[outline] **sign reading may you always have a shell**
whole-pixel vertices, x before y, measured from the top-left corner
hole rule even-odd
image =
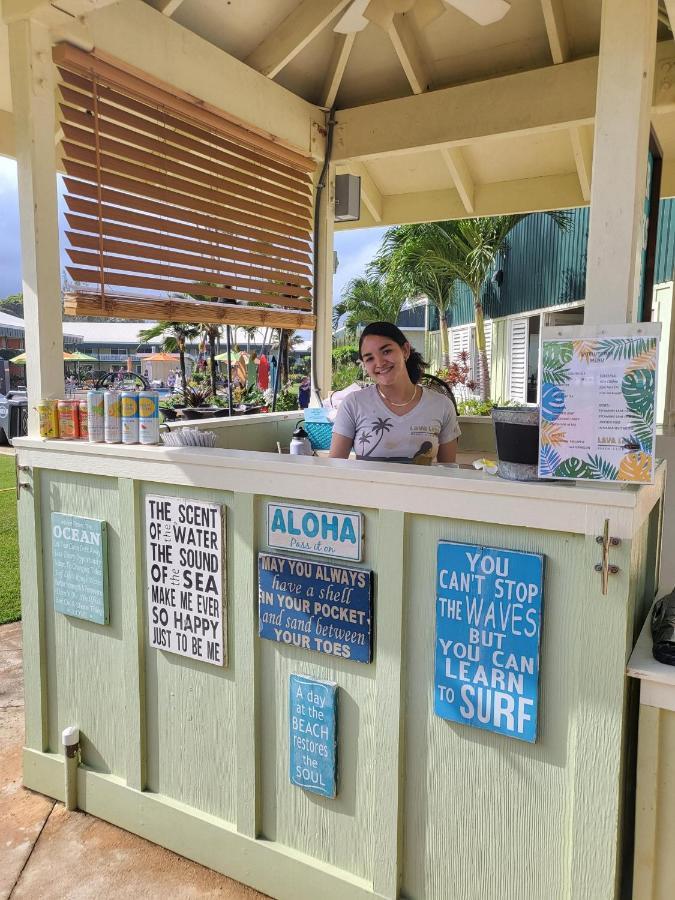
[[[585,327],[555,328],[544,331],[542,346],[541,399],[539,473],[542,478],[571,479],[588,479],[613,482],[653,482],[654,467],[657,358],[660,324],[644,324],[613,329]]]

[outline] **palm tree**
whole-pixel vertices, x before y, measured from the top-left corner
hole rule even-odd
[[[378,256],[373,260],[370,268],[372,272],[400,283],[408,297],[425,295],[436,308],[439,313],[442,366],[447,369],[450,365],[448,331],[445,323],[448,310],[454,305],[457,297],[457,277],[451,269],[436,265],[435,260],[451,251],[447,238],[434,222],[404,225],[390,228],[386,231]]]
[[[482,297],[482,288],[490,272],[498,253],[505,248],[507,237],[519,222],[532,213],[483,218],[474,218],[433,223],[439,234],[432,251],[426,258],[427,264],[435,266],[466,284],[473,297],[476,334],[476,343],[479,361],[479,384],[481,399],[488,400],[490,395],[490,377],[487,358]],[[545,212],[560,229],[568,229],[570,222],[570,216],[564,212]]]
[[[199,326],[187,323],[162,321],[147,329],[141,330],[138,335],[140,343],[147,343],[159,337],[163,338],[162,349],[167,352],[179,352],[179,362],[183,388],[187,383],[185,360],[186,345],[188,340],[193,340],[197,338],[200,332]]]
[[[211,384],[211,389],[213,397],[217,396],[216,357],[217,342],[221,334],[222,330],[221,326],[214,323],[200,323],[198,327],[201,331],[202,335],[207,339],[209,350],[209,364]]]
[[[333,308],[333,324],[336,329],[342,316],[346,316],[345,325],[349,332],[354,333],[358,327],[377,321],[396,322],[406,298],[405,285],[399,280],[372,272],[366,275],[354,278],[346,286],[339,301]]]

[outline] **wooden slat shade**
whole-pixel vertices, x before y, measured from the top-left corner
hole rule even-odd
[[[65,268],[78,287],[67,295],[67,308],[80,314],[139,319],[148,318],[314,328],[312,297],[312,160],[208,108],[150,79],[144,80],[108,59],[59,45],[53,51],[62,78],[60,107],[68,226],[66,251],[72,264]],[[189,298],[164,296],[180,292]]]

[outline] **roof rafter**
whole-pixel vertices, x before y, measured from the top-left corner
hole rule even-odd
[[[348,34],[336,34],[333,52],[330,60],[323,87],[320,105],[330,109],[334,104],[356,36],[356,32]]]
[[[589,126],[576,126],[570,129],[570,135],[575,162],[581,190],[584,200],[590,203],[593,145],[593,128]]]
[[[335,135],[333,158],[335,162],[471,144],[484,138],[525,135],[592,123],[595,111],[598,58],[588,58],[554,66],[424,93],[418,95],[346,109],[339,112]]]
[[[569,41],[562,0],[541,0],[542,10],[544,17],[552,59],[555,64],[563,63],[568,60],[570,54]]]
[[[427,90],[429,83],[429,77],[426,65],[417,39],[411,26],[410,19],[406,14],[397,14],[392,17],[387,29],[388,34],[414,94],[420,94]]]
[[[361,197],[367,209],[375,223],[380,223],[382,219],[383,197],[369,172],[363,163],[353,163],[345,170],[352,174],[358,176],[361,180]]]
[[[675,35],[675,0],[664,0],[665,5],[667,14],[670,24],[671,32]]]
[[[182,3],[184,0],[159,0],[158,9],[162,14],[170,18]]]
[[[266,38],[256,47],[246,60],[246,64],[272,79],[318,34],[324,29],[337,14],[347,7],[351,0],[303,0],[289,16]]]
[[[451,176],[454,185],[461,199],[465,209],[472,216],[475,211],[474,199],[475,189],[473,179],[469,171],[463,154],[460,148],[449,149],[450,148],[441,148],[441,154]]]

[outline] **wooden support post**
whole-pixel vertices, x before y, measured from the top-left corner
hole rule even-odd
[[[603,0],[596,108],[589,234],[585,318],[586,324],[612,324],[635,321],[638,315],[637,302],[641,277],[650,116],[656,45],[657,0]]]
[[[323,400],[330,394],[332,377],[332,290],[334,270],[334,216],[335,200],[334,196],[335,168],[331,163],[328,171],[321,201],[317,251],[316,327],[313,337],[312,362],[314,376],[313,381]],[[312,396],[312,403],[316,402],[316,397]]]
[[[62,318],[56,177],[55,128],[55,83],[49,32],[44,26],[26,19],[10,22],[8,29],[11,82],[15,125],[22,262],[28,402],[28,432],[31,437],[39,434],[36,404],[42,398],[63,397],[64,389]]]

